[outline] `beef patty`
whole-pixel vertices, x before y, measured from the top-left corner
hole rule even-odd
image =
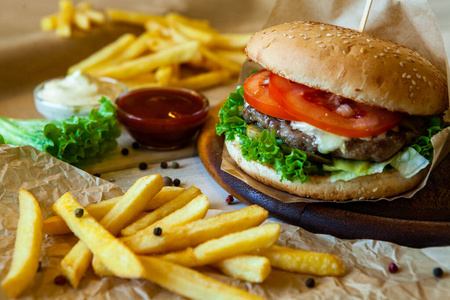
[[[346,150],[337,149],[328,153],[333,157],[357,160],[369,160],[377,162],[381,162],[387,160],[399,151],[404,145],[408,145],[415,141],[425,129],[425,123],[422,117],[411,117],[407,116],[399,125],[396,131],[390,130],[384,135],[376,136],[369,138],[351,138],[345,142],[343,149]],[[245,121],[250,124],[256,124],[265,129],[274,130],[277,137],[290,147],[313,153],[318,153],[318,147],[313,136],[291,127],[291,121],[284,120],[269,116],[257,110],[248,104],[242,111],[242,116]]]

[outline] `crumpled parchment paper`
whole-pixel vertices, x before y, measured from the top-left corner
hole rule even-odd
[[[327,235],[319,235],[308,232],[298,227],[281,223],[282,231],[278,244],[308,250],[331,253],[341,258],[346,266],[346,274],[341,277],[322,277],[303,274],[296,274],[274,269],[263,284],[252,284],[230,278],[208,267],[204,267],[197,269],[206,274],[224,282],[270,299],[445,299],[450,293],[450,247],[439,247],[419,249],[409,248],[386,242],[367,240],[343,240]],[[121,190],[113,184],[84,172],[28,146],[22,147],[2,145],[0,152],[0,281],[5,277],[11,262],[18,216],[18,191],[21,187],[27,189],[36,196],[45,217],[52,215],[51,206],[61,195],[68,191],[72,192],[78,201],[85,205],[122,194]],[[148,281],[113,278],[98,278],[90,269],[77,290],[69,285],[59,286],[54,284],[54,277],[60,274],[59,267],[60,261],[77,241],[76,237],[72,235],[44,236],[41,252],[42,269],[37,274],[32,283],[22,294],[20,299],[184,299]],[[434,278],[432,270],[439,265],[446,273],[443,278]],[[399,266],[399,272],[395,274],[388,273],[388,266],[392,261]],[[308,277],[314,277],[316,284],[311,290],[304,285]],[[0,299],[7,299],[6,294],[0,288]],[[208,215],[220,213],[211,209]]]

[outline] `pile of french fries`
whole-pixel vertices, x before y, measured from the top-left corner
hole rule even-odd
[[[95,10],[89,2],[81,2],[74,6],[73,2],[69,0],[59,0],[59,11],[53,15],[46,16],[41,19],[41,29],[44,31],[55,31],[58,36],[66,38],[73,36],[74,29],[85,31],[91,30],[95,26],[106,24],[106,15],[102,12],[98,10]]]
[[[254,283],[261,283],[268,277],[273,267],[288,271],[319,275],[343,276],[345,270],[343,262],[334,255],[289,248],[276,245],[280,232],[280,225],[276,223],[261,224],[268,218],[268,212],[256,205],[206,218],[210,200],[195,186],[187,188],[163,186],[162,175],[149,175],[139,179],[123,196],[82,207],[69,192],[55,202],[53,208],[56,215],[43,221],[37,200],[23,188],[19,193],[20,213],[12,264],[8,273],[1,285],[10,297],[17,297],[32,281],[38,267],[43,234],[51,235],[74,233],[80,240],[61,261],[61,272],[74,288],[78,287],[82,278],[91,265],[98,276],[116,276],[122,278],[145,278],[177,294],[194,299],[263,299],[260,297],[207,276],[192,268],[202,266],[210,266],[231,277]]]
[[[130,89],[148,86],[175,86],[199,90],[226,83],[236,79],[246,58],[243,50],[250,38],[250,34],[223,34],[212,28],[208,21],[188,18],[175,13],[171,13],[165,16],[147,14],[114,9],[107,9],[105,13],[94,9],[89,2],[82,2],[74,6],[70,0],[59,0],[60,9],[58,13],[42,18],[40,27],[45,31],[55,30],[58,36],[65,37],[73,36],[74,28],[89,31],[96,24],[104,24],[108,22],[126,23],[141,26],[144,31],[140,36],[130,33],[124,34],[116,40],[68,69],[68,75],[79,69],[93,76],[111,77],[124,82]]]
[[[250,34],[222,34],[211,27],[207,21],[192,19],[173,13],[163,16],[144,14],[112,9],[107,9],[106,14],[110,22],[124,22],[142,26],[146,30],[139,36],[129,33],[123,35],[113,42],[68,69],[69,75],[76,70],[80,70],[94,76],[100,76],[113,78],[123,82],[131,89],[147,86],[175,86],[198,90],[225,83],[237,77],[246,58],[243,50],[250,38]]]

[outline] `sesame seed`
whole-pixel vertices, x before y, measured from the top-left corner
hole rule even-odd
[[[408,74],[404,73],[402,74],[402,78],[406,78],[406,75]]]
[[[328,35],[326,36],[332,37],[333,35],[329,33],[325,35]]]
[[[321,29],[322,31],[327,29],[324,27],[320,27],[320,31]]]
[[[374,55],[374,58],[378,58],[378,55]]]
[[[305,35],[304,40],[307,40],[311,38],[306,36]]]
[[[396,58],[400,57],[396,54],[392,55]]]
[[[416,89],[418,91],[422,90],[420,88],[420,87],[417,86]]]
[[[321,48],[324,48],[326,46],[322,44],[318,46]]]
[[[426,80],[426,76],[423,76],[422,78],[424,82],[428,81]]]
[[[414,94],[415,93],[410,93],[410,98],[413,98]]]
[[[308,31],[312,29],[309,28],[305,28],[304,30]]]
[[[383,57],[385,54],[383,53],[378,54]]]
[[[288,36],[289,40],[290,39],[294,38],[294,36]]]
[[[365,48],[361,48],[360,51],[361,53],[365,53],[366,51],[366,49]]]
[[[345,40],[342,42],[345,44],[349,43],[349,41]]]
[[[369,48],[373,48],[374,46],[373,45],[369,45]]]
[[[407,79],[411,79],[411,75],[407,75]]]
[[[341,34],[337,34],[337,37],[341,37],[342,35]]]
[[[412,84],[415,85],[416,85],[416,84],[415,80],[411,80]]]
[[[400,62],[400,66],[403,67],[404,67],[404,62]]]
[[[370,39],[366,39],[367,43],[368,42],[372,41]]]
[[[344,49],[343,51],[343,54],[346,55],[347,55],[347,53]]]
[[[315,37],[321,37],[321,34],[316,34]]]
[[[421,75],[420,74],[416,74],[416,77],[419,79],[421,79]]]
[[[318,44],[322,43],[322,41],[316,41],[317,45]]]
[[[284,33],[283,36],[286,37],[287,35],[287,33]]]

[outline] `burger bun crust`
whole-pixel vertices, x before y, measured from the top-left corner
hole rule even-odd
[[[448,97],[447,80],[429,61],[418,53],[401,45],[372,36],[350,29],[327,24],[312,22],[293,22],[270,27],[254,34],[248,43],[246,50],[248,58],[272,72],[292,81],[325,91],[369,105],[414,115],[424,116],[442,114],[448,106]]]

